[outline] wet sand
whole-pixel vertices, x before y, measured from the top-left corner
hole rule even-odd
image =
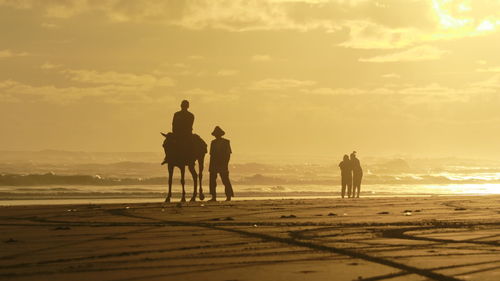
[[[500,280],[500,196],[455,197],[372,198],[350,199],[305,199],[222,202],[117,204],[24,206],[0,207],[0,280],[219,280],[223,281],[272,280]]]

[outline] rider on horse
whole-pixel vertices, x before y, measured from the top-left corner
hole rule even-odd
[[[189,106],[189,102],[187,100],[183,100],[181,104],[181,110],[175,113],[173,118],[172,125],[172,131],[174,135],[183,137],[188,136],[192,134],[194,119],[194,115],[188,111]]]
[[[185,159],[186,163],[178,163],[181,164],[187,164],[195,160],[192,152],[193,136],[192,130],[193,132],[194,115],[188,111],[189,103],[187,100],[183,100],[181,104],[181,110],[174,114],[172,122],[172,133],[163,134],[166,138],[164,143],[165,155],[162,165],[168,162],[169,158],[172,159],[172,154],[176,154],[176,159]]]

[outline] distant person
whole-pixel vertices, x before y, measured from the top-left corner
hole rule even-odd
[[[346,186],[347,188],[347,195],[349,199],[351,197],[352,187],[352,165],[348,155],[344,155],[343,160],[343,161],[339,163],[339,166],[341,170],[341,194],[342,198],[344,198],[346,194]]]
[[[350,156],[350,160],[352,165],[353,177],[353,190],[352,197],[360,198],[359,197],[360,193],[360,189],[363,173],[361,165],[359,160],[356,156],[357,151],[353,151]]]
[[[229,171],[228,167],[230,156],[232,152],[229,140],[221,137],[226,133],[217,125],[211,134],[216,138],[211,142],[210,149],[209,178],[209,185],[210,191],[212,198],[208,201],[216,201],[216,196],[217,176],[220,175],[223,185],[224,183],[225,189],[226,201],[231,201],[231,199],[234,195],[232,186],[229,177]]]

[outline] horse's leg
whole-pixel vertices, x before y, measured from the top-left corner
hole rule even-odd
[[[204,166],[204,155],[203,155],[198,159],[199,171],[198,175],[199,179],[199,196],[200,200],[204,200],[205,196],[204,197],[202,186],[202,182]]]
[[[181,177],[182,193],[181,202],[186,202],[185,195],[185,167],[186,166],[182,165],[178,168],[180,168],[181,173]]]
[[[193,164],[188,166],[188,168],[192,176],[194,184],[194,189],[193,194],[190,200],[191,202],[195,202],[196,201],[197,191],[197,186],[198,176],[194,167],[194,162]]]
[[[170,164],[168,164],[168,192],[167,196],[165,200],[165,202],[170,202],[171,196],[172,183],[173,173],[174,166]]]
[[[164,154],[164,158],[161,164],[162,165],[167,164],[167,139],[166,137],[163,143]]]

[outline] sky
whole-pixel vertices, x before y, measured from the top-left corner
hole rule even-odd
[[[500,51],[500,0],[272,0],[268,1],[212,0],[165,1],[161,0],[0,0],[0,150],[145,151],[161,151],[162,136],[158,132],[171,130],[171,119],[183,99],[188,99],[195,117],[194,130],[208,142],[214,125],[222,126],[235,154],[284,156],[291,155],[330,155],[334,157],[357,150],[359,155],[393,155],[472,157],[500,157]]]

